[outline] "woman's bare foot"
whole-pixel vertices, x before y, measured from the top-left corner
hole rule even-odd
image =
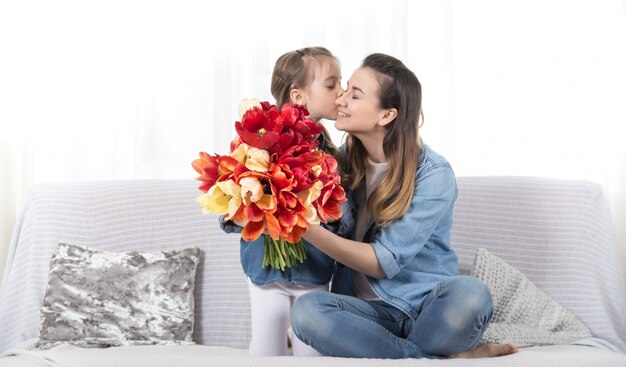
[[[477,348],[468,351],[453,355],[449,356],[449,358],[482,358],[502,356],[512,354],[518,352],[518,349],[514,345],[510,344],[504,344],[489,343],[478,346]]]

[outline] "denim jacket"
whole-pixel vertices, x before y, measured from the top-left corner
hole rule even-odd
[[[441,279],[458,274],[458,260],[456,254],[450,245],[450,233],[457,194],[456,179],[449,163],[441,156],[422,143],[419,155],[419,165],[415,179],[416,186],[410,206],[405,215],[383,228],[378,228],[371,220],[362,242],[371,243],[385,276],[381,279],[367,278],[373,290],[381,299],[398,308],[414,319],[418,315],[425,298]],[[353,271],[349,268],[338,262],[332,285],[332,292],[354,296],[352,281]],[[349,195],[353,205],[352,214],[356,216],[360,205],[364,205],[365,195],[365,180]],[[354,230],[348,238],[354,239]]]
[[[258,285],[264,285],[277,282],[296,284],[323,285],[329,282],[334,271],[334,260],[304,240],[307,253],[307,257],[303,263],[298,263],[290,267],[286,267],[284,271],[269,266],[263,267],[262,263],[264,255],[264,248],[263,235],[257,239],[248,243],[241,238],[240,245],[240,260],[245,273],[253,284]]]
[[[303,239],[307,253],[307,257],[304,261],[282,271],[269,266],[265,267],[262,266],[264,254],[264,240],[263,235],[256,240],[249,242],[240,239],[240,259],[243,270],[253,284],[258,285],[264,285],[276,282],[280,282],[296,284],[323,285],[329,282],[335,270],[335,261],[331,258]],[[340,220],[322,225],[329,230],[341,236],[346,236],[354,222],[350,216],[351,212],[346,210],[347,202],[342,207],[342,211],[346,212]],[[219,223],[223,230],[228,233],[241,232],[242,228],[237,226],[231,221],[224,221],[222,216]],[[325,149],[324,135],[319,135],[320,149]]]

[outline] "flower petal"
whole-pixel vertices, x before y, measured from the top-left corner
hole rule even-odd
[[[199,188],[200,191],[206,192],[213,186],[219,177],[218,164],[216,157],[212,156],[205,152],[200,152],[199,154],[200,158],[193,161],[191,166],[201,175],[196,179],[203,182],[202,183]]]
[[[281,226],[284,227],[292,227],[297,224],[298,220],[297,215],[289,213],[281,213],[279,216],[279,221]]]
[[[320,219],[318,218],[318,214],[316,208],[312,205],[310,204],[306,206],[306,212],[302,214],[302,217],[309,223],[314,224],[318,224],[320,223]]]
[[[235,150],[230,153],[230,156],[235,159],[241,164],[245,164],[250,147],[248,144],[242,143],[235,149]]]
[[[261,198],[261,199],[256,202],[256,205],[265,212],[272,213],[276,210],[277,205],[275,196],[268,194],[264,194]]]
[[[219,187],[220,186],[214,185],[208,192],[197,197],[196,200],[200,206],[202,206],[204,214],[213,213],[219,215],[228,214],[228,204],[231,197],[230,195],[226,195]]]
[[[216,185],[220,188],[222,192],[233,197],[240,197],[241,195],[241,190],[240,186],[236,184],[233,180],[226,180],[228,181],[217,182]]]
[[[255,221],[250,221],[243,229],[241,235],[244,240],[249,242],[257,239],[263,232],[265,228],[265,225],[263,221],[253,222]]]
[[[241,187],[241,196],[244,203],[247,206],[252,205],[250,204],[260,200],[264,193],[262,185],[258,178],[252,177],[244,177],[239,180]]]
[[[300,241],[303,233],[306,232],[306,228],[301,227],[299,226],[295,226],[291,232],[283,235],[283,239],[291,243],[296,243]]]
[[[248,150],[247,155],[247,159],[245,163],[245,167],[253,171],[261,172],[265,172],[269,170],[270,162],[270,156],[268,151],[263,149],[258,149],[253,147]]]
[[[272,238],[276,240],[279,239],[281,231],[281,227],[280,226],[279,221],[275,216],[270,214],[266,214],[265,217],[265,222],[268,233]]]
[[[230,218],[235,217],[235,216],[239,210],[242,205],[242,201],[240,197],[233,197],[229,200],[228,207],[228,214]]]
[[[256,204],[252,204],[252,205],[244,207],[243,212],[244,215],[248,220],[257,222],[262,220],[264,212],[259,208],[258,208]]]
[[[234,158],[230,156],[220,156],[216,159],[218,159],[220,171],[220,174],[230,173],[234,171],[239,164],[239,161],[238,161]]]

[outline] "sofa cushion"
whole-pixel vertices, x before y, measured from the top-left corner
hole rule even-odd
[[[157,344],[185,344],[192,343],[194,312],[193,292],[197,265],[199,261],[199,249],[193,248],[176,251],[146,252],[105,252],[81,246],[60,243],[50,262],[49,281],[42,309],[39,348],[49,348],[64,342],[81,346],[111,346]]]
[[[591,331],[570,311],[532,283],[524,274],[487,250],[480,248],[477,252],[472,275],[485,282],[492,294],[494,306],[494,313],[490,324],[482,337],[482,342],[512,343],[519,347],[534,345],[543,345],[566,344],[581,339],[591,337]]]

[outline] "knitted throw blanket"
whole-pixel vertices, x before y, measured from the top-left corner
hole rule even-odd
[[[481,343],[491,342],[502,343],[512,343],[519,347],[538,345],[567,344],[574,341],[592,336],[590,329],[576,316],[570,311],[532,283],[525,275],[501,259],[481,247],[477,252],[473,269],[471,274],[486,283],[492,294],[494,306],[494,313],[490,324],[481,339]]]

